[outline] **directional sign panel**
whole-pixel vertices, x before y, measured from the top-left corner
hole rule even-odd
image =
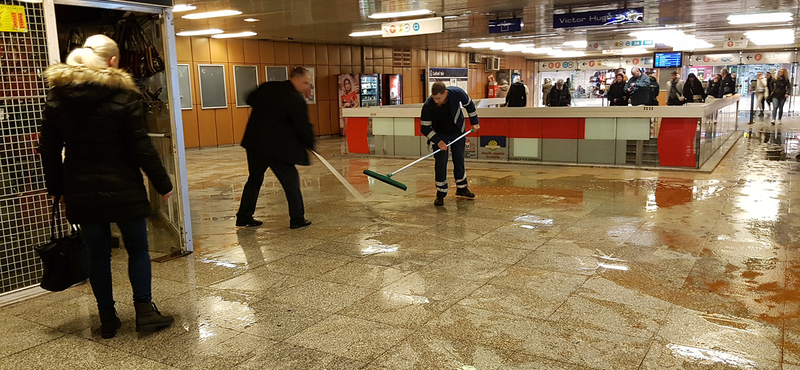
[[[577,61],[578,69],[585,70],[605,70],[616,69],[620,67],[619,58],[606,58],[602,59],[591,59],[581,60]]]
[[[620,67],[628,69],[633,67],[648,68],[653,68],[653,57],[624,57],[621,61]]]
[[[573,60],[561,60],[559,61],[542,61],[538,62],[539,70],[542,71],[574,70],[577,69],[577,62]]]
[[[690,65],[705,66],[717,66],[734,65],[739,64],[739,56],[734,54],[693,54],[690,58]]]
[[[748,53],[744,53],[742,56],[742,63],[747,64],[773,64],[790,63],[794,62],[794,53],[790,52],[752,52]]]
[[[419,35],[426,34],[439,33],[443,32],[443,18],[439,17],[431,18],[411,20],[398,22],[382,23],[382,37],[395,37]]]

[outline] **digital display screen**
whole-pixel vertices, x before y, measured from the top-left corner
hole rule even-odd
[[[654,68],[678,68],[682,67],[682,52],[655,52],[654,55]]]

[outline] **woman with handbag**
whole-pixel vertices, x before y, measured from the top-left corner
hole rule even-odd
[[[114,337],[121,324],[114,307],[111,267],[111,222],[116,223],[120,230],[128,253],[128,272],[133,291],[137,331],[151,331],[170,326],[175,319],[161,315],[152,301],[151,286],[151,271],[146,218],[151,212],[141,170],[145,173],[165,201],[172,195],[172,184],[145,129],[144,112],[139,91],[130,75],[119,69],[119,49],[114,41],[102,34],[87,38],[83,47],[72,51],[64,64],[53,65],[44,72],[51,88],[43,115],[39,152],[42,158],[48,191],[51,196],[63,196],[68,220],[80,225],[81,235],[90,251],[90,282],[97,302],[101,324],[101,337],[106,338]],[[65,154],[62,162],[62,151],[65,147]]]
[[[687,100],[691,98],[690,102],[698,103],[702,103],[705,101],[705,97],[704,90],[702,84],[693,72],[688,75],[683,88],[683,93]]]

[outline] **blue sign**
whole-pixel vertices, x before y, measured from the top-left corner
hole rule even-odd
[[[583,12],[579,13],[557,14],[553,14],[553,28],[563,28],[613,25],[636,24],[643,22],[644,14],[644,8],[636,8],[632,9],[620,9],[604,11]]]
[[[413,28],[414,31],[419,31],[420,29],[420,24],[418,23],[414,23]]]
[[[523,23],[521,18],[514,18],[512,19],[490,20],[489,23],[489,33],[499,33],[520,32],[522,29]]]

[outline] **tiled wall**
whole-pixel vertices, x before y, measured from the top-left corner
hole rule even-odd
[[[185,144],[187,148],[235,144],[241,141],[251,108],[236,108],[233,83],[233,65],[257,65],[260,82],[265,82],[265,66],[309,67],[315,67],[317,104],[308,106],[310,119],[318,135],[340,134],[339,120],[337,75],[341,73],[403,73],[404,102],[410,104],[424,102],[424,84],[420,79],[426,64],[426,50],[411,50],[412,58],[411,67],[392,67],[393,50],[389,48],[367,47],[362,48],[358,46],[293,43],[263,40],[231,39],[212,39],[200,37],[178,37],[177,42],[178,64],[189,64],[192,78],[193,109],[182,111],[184,128]],[[220,64],[225,65],[229,106],[224,109],[200,109],[198,64]],[[485,98],[489,72],[484,72],[483,64],[469,65],[467,53],[432,51],[427,51],[431,67],[470,68],[470,94],[474,99]],[[503,58],[505,68],[526,70],[533,62],[527,62],[521,57]],[[528,84],[528,71],[522,73]]]

